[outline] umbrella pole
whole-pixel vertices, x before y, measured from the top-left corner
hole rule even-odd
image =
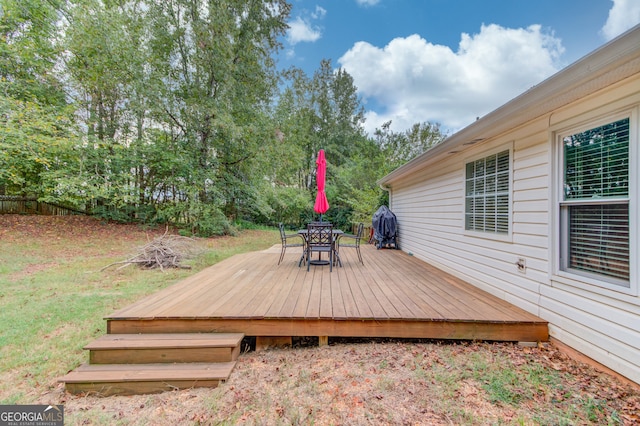
[[[318,252],[318,262],[321,262],[321,252]],[[321,212],[320,217],[320,223],[322,223],[323,215]]]

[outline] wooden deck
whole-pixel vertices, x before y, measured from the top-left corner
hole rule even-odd
[[[365,267],[359,263],[354,249],[344,249],[341,254],[344,267],[334,267],[331,273],[328,266],[312,266],[310,271],[297,266],[300,253],[289,249],[281,265],[277,265],[280,249],[279,245],[268,250],[237,255],[210,267],[180,282],[120,310],[107,317],[109,333],[160,333],[231,332],[264,338],[279,336],[316,336],[420,338],[510,341],[548,341],[547,322],[403,252],[389,249],[377,250],[372,245],[362,245]]]

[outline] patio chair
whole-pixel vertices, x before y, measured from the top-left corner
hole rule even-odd
[[[323,222],[321,223],[309,223],[307,227],[306,255],[307,269],[308,272],[311,264],[326,264],[325,262],[319,261],[315,261],[311,258],[314,252],[318,252],[319,256],[323,253],[328,253],[329,257],[328,263],[330,267],[330,271],[332,271],[335,247],[335,242],[333,236],[333,225],[330,223]]]
[[[299,261],[298,266],[300,266],[304,257],[304,248],[305,246],[304,241],[305,241],[303,236],[299,234],[286,234],[283,223],[279,223],[280,234],[281,238],[282,247],[278,265],[282,262],[287,248],[298,247],[303,247],[303,254]],[[302,241],[294,243],[290,242],[298,238]]]
[[[364,230],[364,224],[359,222],[356,234],[344,234],[340,235],[336,244],[336,248],[338,252],[343,248],[354,248],[356,249],[359,261],[364,265],[360,250],[360,244],[363,236]],[[352,242],[344,243],[342,241],[343,239],[352,240]]]

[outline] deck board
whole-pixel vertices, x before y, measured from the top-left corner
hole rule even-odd
[[[387,305],[392,305],[399,314],[401,318],[409,318],[413,317],[422,318],[427,318],[427,314],[415,301],[415,293],[407,294],[408,287],[404,285],[400,286],[396,285],[396,268],[391,269],[389,265],[385,265],[381,262],[376,262],[369,267],[370,272],[380,287],[384,295]],[[387,253],[381,253],[384,255]]]
[[[290,267],[285,272],[282,279],[281,279],[273,292],[269,296],[269,297],[261,302],[264,319],[265,318],[277,317],[284,308],[285,304],[290,300],[289,296],[293,289],[298,277],[298,275],[302,273],[302,269],[297,267]]]
[[[343,319],[347,319],[347,307],[345,303],[345,296],[342,291],[343,289],[339,282],[346,282],[346,278],[345,274],[344,267],[339,267],[334,270],[338,276],[338,279],[330,281],[330,289],[332,300],[336,301],[332,307],[332,317],[337,320]]]
[[[288,250],[281,264],[277,264],[280,251],[279,245],[265,251],[241,254],[218,263],[172,286],[162,290],[118,311],[107,317],[111,329],[121,332],[165,332],[164,326],[173,331],[190,332],[207,331],[242,332],[248,335],[277,336],[300,335],[334,335],[395,337],[472,338],[503,340],[519,340],[519,334],[529,339],[547,340],[548,333],[546,321],[403,252],[389,249],[376,250],[374,246],[363,244],[362,253],[365,265],[359,263],[355,249],[343,249],[341,253],[343,267],[335,266],[330,273],[329,266],[298,267],[300,250]]]

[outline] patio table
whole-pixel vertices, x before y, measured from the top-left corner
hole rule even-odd
[[[297,232],[303,237],[304,241],[305,247],[303,247],[303,252],[301,260],[304,259],[306,252],[306,244],[308,244],[308,229],[302,229]],[[314,260],[310,260],[312,265],[328,265],[330,260],[322,260],[321,257],[322,252],[318,252],[318,259]],[[335,241],[339,236],[344,234],[344,231],[337,229],[332,229],[332,236]],[[339,265],[342,266],[342,264],[337,252],[338,251],[334,251],[334,255],[337,260]],[[301,262],[298,262],[300,267]]]

